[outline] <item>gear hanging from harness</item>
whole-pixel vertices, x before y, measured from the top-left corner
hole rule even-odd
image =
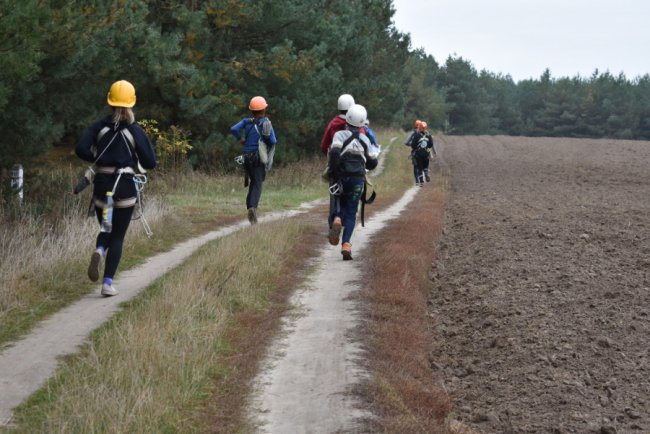
[[[332,223],[334,215],[340,213],[340,197],[343,193],[342,184],[340,178],[340,174],[338,174],[336,179],[332,180],[329,187],[330,195],[330,208],[329,223]],[[364,185],[360,202],[361,202],[360,218],[362,227],[365,227],[365,205],[373,203],[376,197],[376,193],[373,188],[372,194],[368,198],[367,196],[368,186],[374,187],[372,183],[369,182],[367,177],[364,173]],[[340,152],[342,154],[345,148],[356,139],[363,148],[364,150],[364,156],[368,154],[368,148],[364,141],[359,138],[360,132],[359,130],[355,130],[343,143]]]

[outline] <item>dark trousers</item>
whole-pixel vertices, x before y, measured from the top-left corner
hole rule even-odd
[[[415,151],[412,158],[415,181],[417,183],[424,182],[425,179],[424,174],[428,172],[429,162],[429,158],[428,153]]]
[[[265,166],[260,163],[254,161],[245,163],[245,169],[248,175],[249,181],[249,189],[246,198],[246,205],[247,209],[252,208],[257,208],[261,197],[263,184],[265,179],[266,171]]]
[[[341,218],[343,227],[344,227],[341,240],[341,243],[350,242],[356,222],[356,216],[359,203],[363,190],[364,182],[365,182],[363,177],[351,177],[342,179],[342,193],[339,197],[340,205],[340,210],[333,214]]]

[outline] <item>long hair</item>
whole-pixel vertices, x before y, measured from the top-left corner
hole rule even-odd
[[[126,121],[129,125],[135,122],[135,117],[133,112],[131,108],[121,107],[113,107],[113,114],[112,119],[114,123],[118,123],[122,121]]]

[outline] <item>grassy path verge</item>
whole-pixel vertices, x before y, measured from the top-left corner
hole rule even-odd
[[[446,432],[450,405],[450,400],[430,367],[429,358],[436,347],[432,337],[427,309],[427,303],[432,285],[429,277],[441,229],[447,182],[434,164],[434,176],[431,183],[425,185],[409,208],[374,239],[369,248],[369,261],[364,278],[365,284],[359,295],[362,302],[365,321],[360,332],[367,349],[367,369],[372,373],[371,379],[356,391],[370,403],[376,417],[369,422],[369,432],[396,432],[425,433]]]
[[[0,348],[24,335],[43,319],[87,294],[97,290],[99,285],[90,283],[85,273],[89,257],[94,248],[97,226],[96,220],[71,212],[54,225],[32,220],[17,222],[11,230],[0,231],[0,251],[2,255],[0,262]],[[147,194],[151,197],[146,208],[146,216],[152,227],[155,236],[147,239],[139,221],[133,221],[128,232],[118,274],[144,262],[148,257],[169,250],[173,245],[244,217],[245,212],[243,178],[238,175],[210,176],[198,174],[191,174],[177,178],[153,178]],[[313,173],[319,173],[324,164],[322,160],[314,159],[296,165],[275,170],[269,174],[261,204],[261,212],[284,210],[296,207],[301,203],[324,196],[322,180]]]

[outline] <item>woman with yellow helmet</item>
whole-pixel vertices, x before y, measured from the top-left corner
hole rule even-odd
[[[142,129],[135,121],[132,109],[136,102],[135,87],[124,79],[112,84],[107,96],[107,102],[113,113],[92,124],[83,134],[76,147],[76,153],[81,159],[94,164],[93,197],[97,218],[101,228],[96,240],[96,250],[92,253],[88,271],[88,275],[91,281],[98,281],[100,265],[105,258],[104,270],[101,294],[107,296],[117,295],[118,291],[112,283],[121,258],[124,239],[131,220],[137,198],[137,191],[134,178],[139,168],[152,169],[156,166],[155,154],[151,142]]]

